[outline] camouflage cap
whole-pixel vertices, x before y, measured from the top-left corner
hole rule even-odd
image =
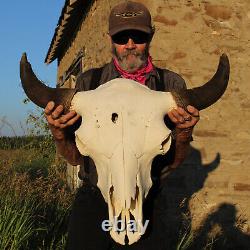
[[[130,1],[126,1],[126,2],[116,5],[111,11],[109,19],[109,34],[112,36],[122,31],[127,30],[137,30],[150,34],[154,31],[153,30],[151,24],[151,16],[149,11],[143,4],[135,2]]]

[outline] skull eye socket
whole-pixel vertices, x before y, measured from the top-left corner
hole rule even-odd
[[[116,113],[112,113],[111,119],[113,123],[117,123],[116,122],[118,119],[118,114]]]

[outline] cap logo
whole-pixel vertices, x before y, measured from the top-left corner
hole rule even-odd
[[[138,11],[140,12],[130,12],[116,13],[115,16],[118,17],[127,18],[131,18],[143,15],[143,11]]]

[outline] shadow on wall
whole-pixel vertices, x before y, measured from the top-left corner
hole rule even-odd
[[[205,249],[203,248],[210,243],[207,241],[209,233],[213,231],[216,226],[220,228],[220,234],[217,238],[213,244],[213,249],[237,249],[241,250],[246,249],[250,249],[250,236],[243,233],[240,229],[242,225],[237,223],[244,223],[244,221],[239,221],[236,215],[237,211],[234,205],[228,203],[224,203],[219,206],[217,210],[209,215],[203,225],[201,229],[198,233],[195,241],[190,249]]]
[[[209,164],[203,165],[200,151],[192,147],[188,156],[181,166],[180,166],[174,171],[169,174],[164,183],[162,190],[155,201],[157,207],[161,208],[157,211],[156,211],[153,217],[156,218],[162,218],[158,225],[159,230],[158,233],[162,238],[160,240],[162,245],[160,249],[176,249],[176,247],[181,241],[184,234],[188,234],[190,231],[192,221],[191,220],[190,212],[188,207],[189,201],[193,195],[195,193],[202,189],[209,173],[215,170],[220,165],[220,154],[218,153],[213,161]],[[159,159],[155,159],[158,166],[160,166],[159,162],[164,164],[164,156],[159,156]]]
[[[163,237],[160,239],[161,245],[160,249],[177,249],[176,247],[180,242],[185,234],[190,234],[192,220],[188,206],[190,200],[193,194],[202,189],[207,178],[210,173],[220,166],[220,154],[218,153],[213,161],[209,164],[203,165],[200,151],[192,147],[189,155],[183,164],[175,171],[169,175],[165,182],[161,194],[155,201],[163,204],[161,211],[158,211],[157,217],[162,218],[161,227],[162,232],[157,232]],[[234,205],[230,204],[222,204],[216,211],[209,215],[200,229],[195,235],[189,246],[187,246],[183,249],[250,249],[250,237],[241,232],[237,226],[236,209]],[[220,228],[220,234],[216,237],[214,242],[211,242],[211,234],[216,225]]]

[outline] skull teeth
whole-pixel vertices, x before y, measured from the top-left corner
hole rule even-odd
[[[141,203],[142,205],[141,199],[140,190],[138,186],[136,186],[136,191],[134,199],[131,198],[130,207],[122,207],[120,202],[116,201],[113,194],[115,191],[113,186],[111,186],[109,194],[109,203],[108,201],[109,209],[109,219],[112,223],[111,224],[113,225],[110,233],[113,239],[117,242],[124,245],[126,241],[129,245],[135,242],[141,237],[140,227],[138,222],[142,222],[142,214],[141,209],[142,211]],[[131,223],[134,223],[133,227],[131,227]]]

